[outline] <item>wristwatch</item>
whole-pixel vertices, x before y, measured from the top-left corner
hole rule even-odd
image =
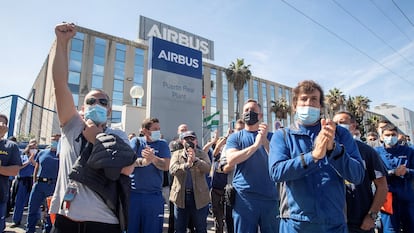
[[[372,220],[376,220],[378,216],[378,212],[375,212],[369,211],[368,214]]]

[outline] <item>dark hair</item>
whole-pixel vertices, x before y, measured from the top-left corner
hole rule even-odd
[[[371,131],[367,133],[367,138],[369,136],[373,136],[377,138],[378,138],[378,134],[375,132]]]
[[[300,82],[299,82],[297,86],[293,89],[293,104],[294,108],[296,108],[297,102],[300,94],[305,93],[305,94],[309,94],[317,90],[320,92],[320,104],[323,109],[324,105],[324,93],[320,85],[315,82],[311,80],[305,80]]]
[[[355,117],[351,112],[347,111],[338,111],[338,112],[334,114],[336,115],[341,114],[345,114],[349,116],[350,118],[350,123],[357,123]],[[356,128],[358,127],[356,124]]]
[[[144,128],[148,130],[151,128],[152,124],[157,123],[159,123],[159,120],[156,118],[148,118],[144,119],[144,120],[141,125],[142,128]]]
[[[4,120],[7,122],[5,122],[7,126],[8,122],[8,117],[6,115],[2,114],[0,114],[0,118],[6,119]]]
[[[385,126],[381,127],[382,131],[382,133],[383,135],[384,131],[388,130],[389,131],[393,131],[398,132],[397,127],[395,125],[391,124],[386,124]]]
[[[9,140],[16,142],[17,142],[17,138],[15,136],[12,136],[8,137],[8,141]]]

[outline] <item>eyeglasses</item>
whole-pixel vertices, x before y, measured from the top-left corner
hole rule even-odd
[[[197,138],[195,137],[194,137],[188,136],[190,137],[186,137],[185,140],[188,141],[193,141]]]
[[[87,105],[94,105],[98,100],[99,102],[99,104],[105,107],[108,106],[108,100],[105,98],[101,98],[97,99],[92,97],[87,99],[85,100],[87,101],[85,101]]]

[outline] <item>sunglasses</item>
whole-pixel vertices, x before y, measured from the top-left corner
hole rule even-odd
[[[197,138],[193,137],[189,136],[191,137],[186,137],[185,140],[188,141],[193,141]]]
[[[100,105],[104,106],[104,107],[108,106],[108,100],[105,98],[101,98],[97,99],[92,97],[87,99],[85,100],[87,101],[85,101],[87,105],[93,105],[98,101]]]

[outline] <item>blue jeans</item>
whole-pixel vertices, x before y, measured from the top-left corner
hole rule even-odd
[[[175,204],[174,209],[175,233],[185,233],[190,219],[191,218],[197,233],[207,233],[207,223],[208,209],[208,205],[197,210],[195,204],[194,193],[186,193],[185,200],[185,208],[179,208]]]

